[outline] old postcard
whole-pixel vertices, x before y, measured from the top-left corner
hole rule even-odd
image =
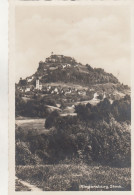
[[[22,194],[59,193],[89,193],[93,191],[96,193],[121,193],[123,192],[132,193],[132,157],[131,153],[133,146],[131,141],[133,136],[131,130],[133,126],[132,122],[131,105],[133,86],[132,82],[133,66],[133,43],[134,5],[132,1],[20,1],[14,1],[9,1],[9,195],[14,195],[20,192]]]

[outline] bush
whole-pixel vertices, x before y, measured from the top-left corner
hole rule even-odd
[[[49,129],[50,128],[54,125],[56,121],[59,116],[59,112],[56,110],[51,113],[50,114],[46,119],[45,124],[45,128]]]
[[[123,99],[119,100],[115,100],[111,106],[111,112],[117,121],[131,121],[131,101],[130,96],[126,95]]]
[[[40,97],[39,95],[34,97],[37,97],[35,98],[30,100],[29,99],[26,103],[20,96],[16,95],[15,104],[16,104],[15,106],[15,110],[16,116],[17,116],[21,115],[19,116],[32,117],[38,117],[42,118],[46,117],[49,113],[48,109],[47,109],[46,105],[49,105],[56,106],[55,101],[51,99],[45,100],[45,99]]]
[[[100,120],[93,125],[83,121],[76,120],[72,117],[63,117],[58,119],[55,124],[56,128],[52,135],[49,138],[49,142],[48,147],[52,157],[53,157],[55,162],[58,162],[59,160],[63,160],[67,157],[71,159],[72,158],[78,158],[82,161],[88,163],[95,161],[100,163],[107,164],[114,166],[130,166],[131,158],[131,149],[130,130],[130,126],[126,122],[122,122],[121,124],[111,117],[109,122],[103,121],[105,120]]]
[[[35,164],[39,162],[46,164],[47,163],[53,164],[54,163],[58,163],[65,160],[65,159],[72,160],[76,159],[77,162],[91,163],[93,161],[99,163],[115,166],[130,166],[131,160],[131,150],[130,127],[130,99],[128,95],[122,99],[117,101],[116,101],[111,105],[107,98],[96,106],[92,106],[91,104],[83,105],[79,105],[75,108],[79,116],[72,116],[60,117],[57,111],[52,112],[47,118],[45,123],[45,127],[49,129],[49,133],[46,135],[43,134],[37,135],[37,132],[28,130],[24,131],[23,129],[16,127],[16,163],[25,165],[26,164]]]
[[[104,122],[106,121],[101,121],[97,123],[95,128],[93,132],[92,133],[92,145],[91,143],[92,151],[92,156],[93,160],[101,162],[107,164],[115,166],[119,166],[121,167],[126,166],[130,166],[131,160],[131,146],[130,131],[130,127],[125,123],[119,124],[121,123],[116,122],[114,118],[111,118],[110,123]]]
[[[40,164],[41,162],[41,161],[38,157],[38,156],[32,154],[30,150],[29,151],[28,143],[24,142],[16,142],[16,153],[15,151],[16,159],[15,157],[16,161],[16,165],[29,165],[33,164],[32,165],[36,164]]]
[[[129,97],[128,95],[123,98],[119,100],[115,100],[112,105],[109,100],[109,99],[106,98],[95,106],[92,105],[88,103],[87,105],[78,105],[75,107],[75,111],[80,119],[84,121],[93,121],[104,120],[109,121],[109,120],[112,114],[115,119],[115,120],[120,121],[131,121],[131,104],[130,95]]]

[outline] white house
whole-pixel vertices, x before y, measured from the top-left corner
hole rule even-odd
[[[32,78],[27,78],[27,82],[31,82],[32,80]]]
[[[56,88],[55,87],[54,92],[58,93],[58,89]]]
[[[27,78],[27,82],[31,82],[34,78],[34,76],[29,77]]]
[[[62,65],[63,70],[65,67],[66,69],[66,65]]]
[[[25,92],[29,92],[30,91],[30,87],[27,87],[25,90]]]

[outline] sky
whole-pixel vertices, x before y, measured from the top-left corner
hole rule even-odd
[[[120,82],[130,86],[130,62],[131,53],[130,36],[131,32],[130,27],[130,10],[125,6],[119,6],[85,5],[73,5],[59,6],[55,5],[51,6],[50,5],[40,6],[22,6],[17,5],[15,13],[15,29],[16,35],[15,39],[16,43],[16,81],[17,83],[20,77],[24,78],[33,74],[37,71],[39,61],[45,61],[45,58],[50,56],[52,51],[55,54],[61,54],[73,57],[79,62],[83,63],[84,65],[88,63],[94,68],[103,68],[107,72],[111,73],[117,77]]]

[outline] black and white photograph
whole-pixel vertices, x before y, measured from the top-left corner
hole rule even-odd
[[[14,88],[14,105],[15,120],[14,124],[15,138],[14,150],[15,156],[15,192],[64,191],[131,191],[131,13],[130,6],[121,5],[79,4],[72,3],[68,4],[50,4],[20,4],[15,6],[15,11],[14,15],[15,19],[14,29],[15,33],[15,47],[14,74],[15,80],[13,84]]]

